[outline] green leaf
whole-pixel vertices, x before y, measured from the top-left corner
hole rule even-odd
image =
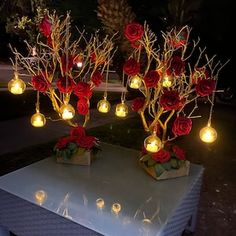
[[[179,167],[181,167],[185,165],[185,160],[178,160]]]
[[[175,169],[178,169],[179,167],[178,162],[175,158],[171,158],[170,163],[171,163],[171,167]]]
[[[168,171],[171,169],[171,162],[169,161],[170,162],[163,163],[161,164],[164,169]]]
[[[72,143],[68,143],[67,146],[70,150],[74,152],[75,149],[77,149],[77,147],[76,143],[70,142]]]
[[[144,162],[149,161],[147,160],[151,159],[151,155],[149,154],[147,154],[141,157],[141,161]]]
[[[148,166],[154,166],[156,163],[156,161],[151,158],[150,158],[147,163]]]
[[[156,176],[159,177],[164,171],[165,173],[165,170],[161,164],[156,164],[154,167],[156,172]]]

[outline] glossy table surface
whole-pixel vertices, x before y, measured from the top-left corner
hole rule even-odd
[[[203,169],[201,166],[191,164],[190,176],[161,181],[157,181],[153,179],[142,170],[138,165],[139,152],[134,150],[102,143],[102,150],[98,155],[96,160],[89,166],[80,166],[56,163],[55,159],[51,157],[1,177],[0,180],[0,189],[4,190],[19,197],[57,214],[65,217],[79,224],[89,228],[104,235],[159,235],[162,231],[170,218],[181,203],[181,200],[190,192],[192,187],[202,173]],[[120,204],[121,210],[117,213],[112,210],[112,206],[117,203]]]

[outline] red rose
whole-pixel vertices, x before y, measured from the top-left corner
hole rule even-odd
[[[76,85],[73,79],[74,78],[69,77],[65,78],[67,77],[62,77],[58,79],[56,84],[57,86],[57,87],[61,93],[68,93],[72,92],[74,88]]]
[[[186,45],[188,37],[188,30],[187,32],[186,28],[183,29],[177,33],[175,35],[173,32],[171,40],[171,44],[174,48],[178,48],[183,46]]]
[[[91,91],[90,85],[84,82],[78,82],[78,84],[74,87],[74,91],[75,95],[76,95],[81,98],[87,97],[85,98],[91,98],[92,94],[92,89]]]
[[[176,110],[180,108],[181,102],[180,97],[178,91],[172,90],[168,91],[167,89],[161,96],[160,100],[160,104],[164,109],[165,110]]]
[[[74,142],[76,141],[76,137],[72,136],[68,136],[70,137],[63,137],[59,139],[55,147],[57,148],[55,149],[62,149],[66,147],[68,143],[73,142]]]
[[[70,55],[68,55],[68,58],[66,58],[66,56],[65,55],[61,57],[62,70],[65,74],[65,72],[69,72],[73,67],[74,63],[74,56]],[[65,59],[69,59],[67,60]]]
[[[99,86],[101,83],[103,78],[102,74],[98,71],[95,71],[91,77],[92,82],[96,85],[94,86]]]
[[[124,30],[124,34],[127,39],[131,42],[137,41],[137,40],[141,39],[144,33],[144,29],[142,25],[138,23],[130,23],[126,25]]]
[[[39,30],[44,36],[48,38],[51,34],[51,29],[52,25],[50,20],[48,16],[49,15],[45,15],[39,26]]]
[[[134,76],[138,74],[140,71],[140,63],[135,60],[136,59],[131,58],[129,59],[124,63],[123,68],[123,69],[126,74],[130,76]]]
[[[189,134],[192,128],[192,120],[190,118],[184,117],[183,117],[180,116],[176,118],[174,122],[172,127],[172,131],[174,134],[178,136],[187,135]]]
[[[192,80],[193,85],[194,84],[197,84],[200,80],[204,79],[208,79],[210,76],[210,75],[209,71],[205,68],[195,68],[195,69],[191,76]]]
[[[176,76],[180,76],[180,74],[184,72],[185,67],[185,63],[184,62],[180,56],[173,56],[170,60],[167,71],[167,74],[174,74]]]
[[[92,136],[85,136],[79,139],[77,139],[77,143],[80,147],[90,149],[94,146],[96,142],[96,138]]]
[[[207,96],[209,96],[214,91],[216,84],[215,80],[211,79],[202,79],[204,80],[200,80],[197,84],[195,88],[196,89],[196,93],[200,96],[202,97]]]
[[[39,91],[40,92],[46,92],[50,86],[50,84],[45,75],[42,74],[40,75],[33,76],[31,82],[34,88],[35,89]]]
[[[172,148],[175,155],[179,160],[185,160],[185,153],[186,155],[185,151],[178,146],[176,145],[175,144]]]
[[[168,162],[170,160],[170,156],[171,157],[169,152],[163,149],[160,149],[158,152],[154,153],[152,153],[152,159],[153,159],[158,162],[163,163]]]
[[[83,98],[80,98],[77,103],[77,110],[79,114],[83,115],[87,115],[89,110],[89,107],[87,99]]]
[[[80,126],[77,126],[77,127],[71,129],[70,134],[72,136],[77,137],[75,138],[80,138],[85,136],[85,131],[84,127]]]
[[[134,112],[138,112],[140,108],[141,109],[144,105],[145,101],[145,98],[143,97],[138,97],[133,100],[132,101],[131,107]]]
[[[152,70],[148,72],[147,73],[144,78],[145,83],[148,88],[152,88],[156,87],[158,82],[159,82],[160,78],[160,77],[157,71],[153,70]]]

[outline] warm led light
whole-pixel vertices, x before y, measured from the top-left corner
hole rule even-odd
[[[217,138],[217,134],[216,130],[209,125],[207,125],[207,126],[201,129],[199,133],[200,138],[203,142],[208,143],[213,143]]]
[[[129,84],[130,88],[137,89],[139,89],[141,87],[142,83],[142,82],[141,78],[137,75],[133,76],[129,79]]]
[[[60,107],[60,112],[62,119],[66,120],[70,120],[71,119],[75,116],[75,111],[72,105],[68,104],[65,104]]]
[[[112,207],[111,211],[116,214],[120,214],[119,213],[121,210],[121,205],[118,203],[114,203],[112,206]]]
[[[155,133],[147,137],[144,141],[144,146],[147,151],[153,153],[157,152],[161,149],[162,145],[162,144],[161,140],[157,137]]]
[[[105,203],[103,199],[102,198],[98,198],[96,201],[96,205],[98,209],[103,209],[105,205]]]
[[[121,103],[116,105],[116,110],[115,112],[116,116],[121,117],[126,117],[128,113],[128,106],[123,102]]]
[[[166,75],[165,75],[162,80],[162,84],[164,88],[165,87],[168,88],[172,86],[172,78]]]
[[[110,108],[111,107],[109,102],[104,98],[104,99],[99,101],[97,105],[97,107],[98,111],[102,113],[106,113],[109,112]]]
[[[81,61],[80,61],[76,63],[77,67],[80,68],[83,66],[83,62]]]
[[[35,196],[35,201],[40,205],[41,205],[46,201],[47,197],[47,195],[45,191],[41,190],[40,190],[36,192],[35,193],[34,198]]]
[[[44,115],[39,112],[36,112],[33,116],[32,114],[31,121],[32,126],[37,127],[43,127],[46,123],[46,119]]]
[[[14,77],[13,79],[9,81],[8,86],[8,90],[13,94],[17,95],[21,94],[25,91],[26,87],[26,85],[24,81],[19,78],[17,72],[16,74],[15,72]]]

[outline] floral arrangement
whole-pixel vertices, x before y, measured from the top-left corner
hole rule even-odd
[[[140,162],[143,167],[157,179],[164,171],[172,169],[178,169],[189,164],[185,158],[185,151],[180,147],[173,143],[176,138],[188,135],[191,131],[194,119],[200,117],[196,114],[200,99],[204,98],[210,104],[209,115],[207,125],[200,132],[200,137],[204,142],[211,143],[216,139],[217,134],[215,130],[211,125],[212,114],[217,83],[219,73],[225,64],[215,60],[215,56],[210,58],[205,52],[205,48],[201,49],[198,45],[200,40],[194,41],[189,40],[191,29],[187,26],[180,28],[174,28],[167,32],[161,34],[164,42],[162,46],[157,45],[157,37],[149,28],[147,24],[142,25],[138,23],[132,22],[125,26],[124,31],[124,35],[130,43],[133,50],[124,63],[123,68],[124,76],[132,92],[134,89],[139,90],[140,95],[132,100],[132,110],[138,113],[140,117],[145,131],[150,134],[144,141],[144,148]],[[123,103],[126,98],[123,96]]]
[[[88,151],[93,153],[94,155],[99,149],[99,143],[97,138],[93,136],[90,136],[86,135],[86,132],[84,128],[85,127],[79,126],[78,127],[72,128],[69,136],[63,137],[59,139],[54,148],[55,154],[56,152],[56,157],[60,157],[67,160],[71,158],[74,155],[72,154],[83,155],[84,152]]]
[[[113,55],[115,51],[112,39],[107,36],[101,39],[97,33],[88,38],[85,31],[78,31],[79,35],[76,40],[72,40],[70,31],[71,27],[70,15],[68,14],[64,17],[57,16],[55,12],[51,14],[46,10],[43,15],[38,16],[39,21],[38,25],[39,34],[36,42],[32,46],[26,42],[29,53],[27,56],[23,55],[15,49],[12,49],[15,57],[14,61],[12,60],[14,72],[14,78],[9,82],[8,87],[13,94],[19,94],[23,93],[26,87],[24,81],[20,79],[20,76],[26,76],[30,77],[30,81],[29,85],[36,91],[36,112],[31,118],[31,124],[35,127],[42,127],[46,124],[46,117],[40,111],[40,96],[47,96],[58,118],[47,118],[53,121],[63,120],[70,126],[75,128],[71,134],[77,133],[81,130],[81,126],[85,127],[90,118],[90,100],[93,94],[93,90],[103,82],[107,85],[108,79],[109,67],[111,63]],[[83,139],[79,139],[75,134],[68,137],[62,138],[56,146],[57,153],[61,153],[64,156],[68,157],[69,153],[73,153],[77,147],[91,149],[96,142],[94,137],[83,135]],[[19,65],[27,71],[27,74],[18,72]],[[107,95],[106,86],[102,101],[106,100]],[[83,124],[79,125],[79,116],[84,118]],[[76,108],[71,104],[76,100]],[[70,149],[64,150],[60,149],[67,147]],[[110,105],[107,100],[107,109]],[[76,141],[73,139],[77,137]]]

